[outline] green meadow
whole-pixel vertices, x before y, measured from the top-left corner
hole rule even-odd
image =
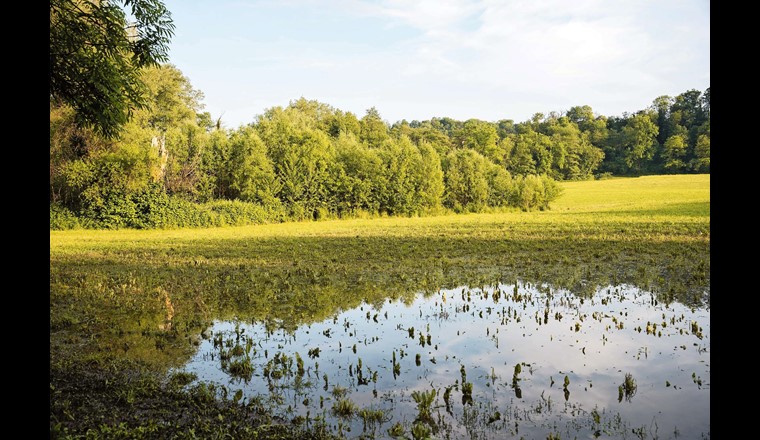
[[[592,295],[599,287],[629,284],[653,293],[663,303],[678,302],[690,306],[710,306],[710,175],[666,175],[560,183],[564,194],[543,211],[496,210],[484,213],[415,217],[379,217],[202,229],[142,230],[75,230],[50,232],[50,280],[51,434],[58,438],[181,437],[208,437],[331,437],[334,433],[280,419],[268,412],[267,404],[253,400],[243,404],[208,385],[184,386],[192,381],[175,372],[193,355],[203,332],[214,320],[234,319],[264,322],[274,330],[294,330],[300,325],[319,322],[364,303],[381,305],[389,299],[413,300],[415,294],[460,286],[486,286],[498,283],[528,283],[568,290],[577,296]]]

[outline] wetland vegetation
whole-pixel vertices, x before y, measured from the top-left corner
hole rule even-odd
[[[547,211],[515,211],[423,217],[336,220],[207,229],[88,231],[50,231],[50,430],[55,438],[175,437],[300,438],[356,437],[457,438],[572,438],[583,435],[604,438],[709,438],[710,340],[710,230],[709,175],[676,175],[561,183],[565,194]]]
[[[203,109],[203,95],[168,58],[175,25],[162,0],[104,1],[50,0],[50,438],[60,439],[142,438],[283,439],[372,438],[427,439],[710,438],[710,88],[657,97],[646,110],[605,117],[586,104],[517,121],[456,120],[448,117],[387,123],[373,106],[362,116],[305,97],[264,110],[247,124],[231,129]]]

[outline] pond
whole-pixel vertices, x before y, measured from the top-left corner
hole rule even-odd
[[[244,401],[261,398],[284,420],[323,425],[332,432],[350,438],[361,437],[388,438],[398,434],[416,438],[546,438],[550,435],[567,438],[710,438],[710,306],[689,307],[679,303],[661,304],[651,292],[627,285],[601,287],[592,295],[583,297],[547,286],[516,283],[479,288],[459,287],[373,305],[364,304],[323,321],[284,331],[277,322],[217,321],[203,332],[197,352],[181,370],[197,374],[197,381],[221,384],[230,397]]]

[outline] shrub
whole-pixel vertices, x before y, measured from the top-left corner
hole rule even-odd
[[[205,210],[209,211],[214,219],[215,225],[222,226],[227,225],[238,226],[254,224],[261,224],[281,221],[285,216],[281,206],[273,206],[268,208],[257,204],[239,201],[221,200],[217,200],[201,205]]]
[[[71,211],[65,207],[57,204],[50,204],[50,230],[61,230],[78,229],[82,227],[82,225],[78,217]]]
[[[556,181],[545,175],[528,175],[515,178],[516,183],[512,197],[511,204],[525,211],[536,209],[543,210],[549,208],[549,203],[557,199],[562,194],[562,189]]]

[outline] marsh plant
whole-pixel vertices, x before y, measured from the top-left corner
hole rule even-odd
[[[470,382],[466,382],[462,384],[462,390],[463,394],[462,397],[462,401],[463,405],[469,404],[472,405],[473,401],[472,396],[473,384]]]
[[[357,406],[354,402],[347,398],[341,398],[333,405],[332,410],[333,415],[343,418],[347,419],[352,417],[358,410]]]
[[[626,373],[623,384],[620,386],[619,393],[621,389],[623,394],[626,400],[630,402],[637,390],[637,386],[636,381],[633,377],[631,373]]]
[[[427,422],[432,422],[431,412],[431,408],[437,393],[435,389],[432,389],[428,391],[415,391],[410,394],[417,405],[418,415],[417,420]]]
[[[397,422],[387,430],[388,435],[394,438],[404,437],[405,431],[403,424],[399,422]]]
[[[231,376],[239,378],[245,380],[246,382],[251,379],[254,369],[253,364],[250,358],[246,356],[245,358],[238,359],[231,361],[227,364],[227,370]]]
[[[450,396],[453,386],[449,386],[445,388],[443,396],[444,402],[446,406],[447,411],[451,410],[450,409]]]
[[[359,410],[357,414],[362,420],[364,424],[365,429],[367,428],[374,429],[375,425],[380,424],[388,420],[384,411],[381,409],[364,408]]]
[[[423,423],[417,423],[413,425],[411,432],[413,440],[423,440],[431,438],[432,431],[430,427]]]

